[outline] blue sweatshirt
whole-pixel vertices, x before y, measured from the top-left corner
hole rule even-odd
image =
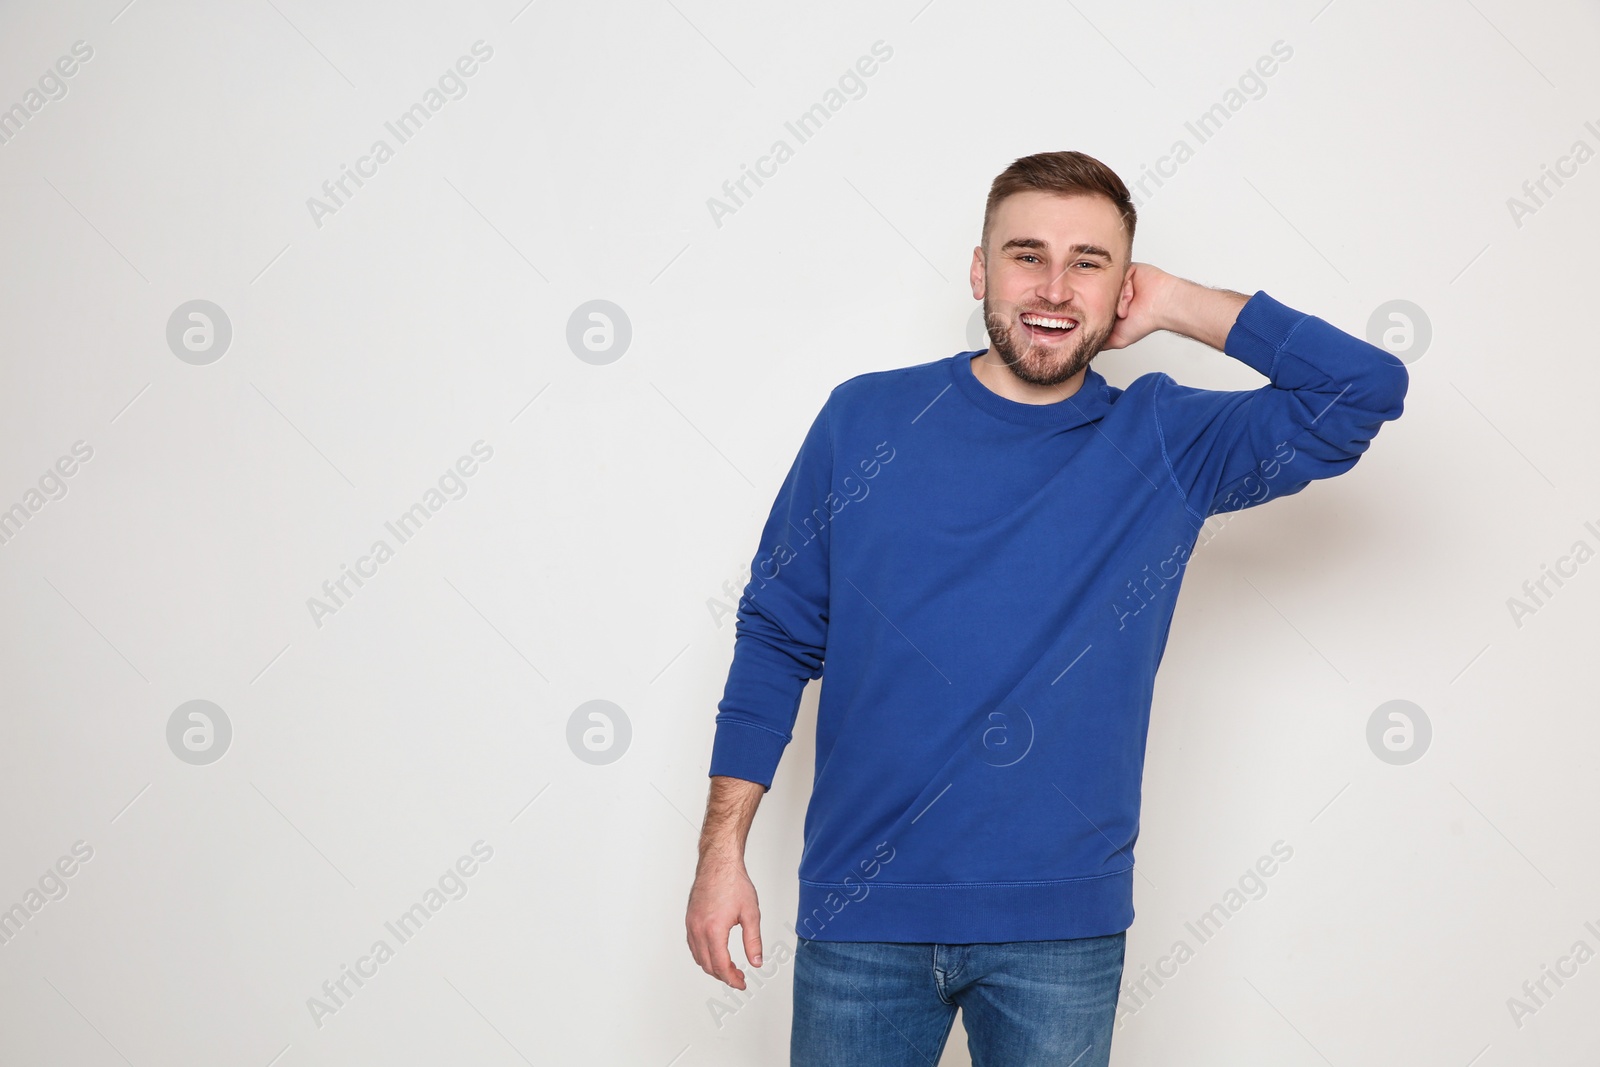
[[[829,393],[778,493],[738,606],[734,656],[716,718],[710,772],[771,786],[807,680],[821,677],[812,793],[805,821],[796,934],[821,940],[965,943],[1093,937],[1126,930],[1133,922],[1132,877],[1152,690],[1186,564],[1206,516],[1261,504],[1352,468],[1384,422],[1400,416],[1409,376],[1396,356],[1258,292],[1243,306],[1223,350],[1271,380],[1256,390],[1218,391],[1181,386],[1165,373],[1147,373],[1118,390],[1091,367],[1074,396],[1036,406],[999,397],[972,374],[974,352],[850,378]]]

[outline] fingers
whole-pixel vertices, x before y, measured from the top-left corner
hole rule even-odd
[[[762,945],[760,931],[759,909],[753,902],[740,918],[740,925],[742,933],[745,954],[751,965],[759,968],[762,964]]]
[[[732,987],[741,990],[746,988],[744,972],[735,965],[728,945],[734,925],[740,926],[744,953],[752,966],[761,967],[763,947],[761,938],[759,902],[753,887],[740,871],[740,877],[725,886],[714,877],[705,882],[698,878],[691,892],[686,921],[687,942],[695,961],[706,973]]]
[[[728,947],[728,939],[732,926],[722,926],[719,931],[712,931],[708,957],[712,965],[709,973],[734,988],[743,990],[745,985],[743,972],[739,970],[732,960]]]
[[[695,962],[709,975],[737,989],[745,989],[744,975],[733,962],[727,945],[733,923],[722,923],[712,920],[698,925],[691,923],[689,931],[688,942]]]

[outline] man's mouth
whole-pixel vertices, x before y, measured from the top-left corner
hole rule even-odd
[[[1020,321],[1029,336],[1047,343],[1065,337],[1078,327],[1078,321],[1069,317],[1029,312],[1020,314]]]

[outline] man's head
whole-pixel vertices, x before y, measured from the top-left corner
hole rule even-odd
[[[1094,158],[1073,150],[1038,154],[1017,159],[993,180],[987,202],[980,246],[975,248],[970,274],[973,296],[983,301],[985,319],[994,350],[1016,376],[1034,385],[1053,386],[1077,377],[1100,350],[1133,292],[1126,282],[1137,215],[1126,186],[1114,172]]]

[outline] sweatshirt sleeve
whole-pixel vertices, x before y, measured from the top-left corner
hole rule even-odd
[[[828,627],[830,514],[829,501],[834,459],[826,403],[814,421],[776,497],[751,566],[751,575],[738,604],[734,655],[718,710],[709,775],[737,777],[769,787],[791,734],[806,681],[821,677]]]
[[[1271,383],[1252,391],[1219,391],[1180,386],[1163,373],[1155,394],[1156,426],[1173,476],[1196,518],[1239,510],[1298,492],[1313,480],[1332,477],[1352,468],[1384,422],[1399,418],[1409,382],[1405,366],[1394,354],[1338,329],[1322,319],[1287,307],[1259,290],[1243,306],[1224,343],[1224,352],[1266,375]]]

